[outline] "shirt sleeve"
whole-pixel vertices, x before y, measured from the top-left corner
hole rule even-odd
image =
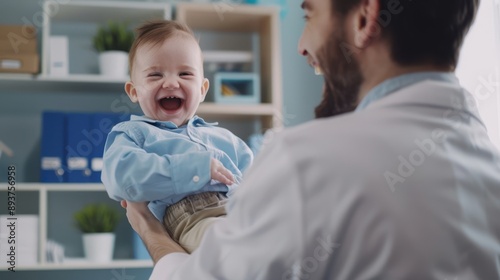
[[[234,204],[232,211],[228,213],[227,217],[214,223],[207,231],[199,248],[190,255],[177,253],[166,255],[156,265],[150,278],[155,280],[164,279],[174,280],[187,279],[286,279],[292,272],[295,262],[301,251],[305,227],[301,214],[303,209],[299,178],[297,173],[283,143],[277,143],[260,152],[263,153],[250,169],[241,189],[230,199],[230,203]]]
[[[150,201],[162,199],[174,195],[194,192],[204,187],[210,180],[210,160],[212,156],[209,151],[192,152],[175,155],[160,155],[148,152],[141,148],[136,138],[123,131],[113,131],[109,133],[104,152],[103,161],[104,161],[101,179],[106,187],[109,196],[113,199],[118,200],[141,201]]]
[[[238,159],[237,165],[239,170],[243,173],[250,167],[253,161],[254,156],[252,151],[245,142],[241,139],[235,136],[235,145],[237,148],[236,152],[237,154],[237,161]]]

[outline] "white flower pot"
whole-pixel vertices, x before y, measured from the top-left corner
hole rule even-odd
[[[106,51],[99,54],[99,60],[100,74],[112,78],[127,78],[128,74],[128,53],[123,51]]]
[[[83,235],[83,240],[84,250],[85,256],[88,261],[95,262],[110,262],[113,258],[114,247],[115,241],[115,233],[88,233]]]

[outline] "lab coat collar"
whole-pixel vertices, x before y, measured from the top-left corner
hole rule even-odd
[[[374,102],[375,102],[401,89],[409,86],[413,84],[427,80],[439,81],[457,85],[459,84],[458,80],[455,75],[451,72],[417,72],[413,73],[405,74],[392,78],[388,79],[378,85],[368,92],[357,107],[355,111],[360,111],[364,109]]]
[[[466,90],[458,84],[435,80],[425,80],[400,89],[396,91],[387,98],[382,98],[376,102],[370,103],[365,110],[375,109],[385,107],[389,107],[420,106],[429,108],[434,107],[438,107],[443,109],[443,118],[456,121],[463,118],[467,115],[471,116],[479,122],[484,128],[485,126],[480,117],[476,102],[473,96]]]

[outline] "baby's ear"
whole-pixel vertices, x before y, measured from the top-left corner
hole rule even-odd
[[[137,95],[137,91],[132,81],[128,81],[125,85],[125,90],[130,99],[133,103],[136,103],[138,100]]]
[[[206,78],[204,78],[202,82],[201,92],[202,96],[201,100],[200,101],[200,102],[204,101],[205,98],[209,88],[209,80]]]

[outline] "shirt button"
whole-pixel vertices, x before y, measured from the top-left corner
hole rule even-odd
[[[199,176],[194,176],[192,180],[194,180],[192,181],[196,183],[199,182],[200,179]]]

